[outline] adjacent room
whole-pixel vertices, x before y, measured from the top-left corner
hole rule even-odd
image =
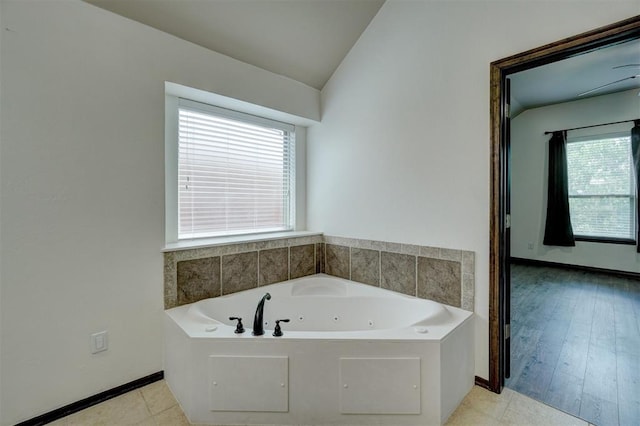
[[[492,144],[490,63],[620,21],[639,21],[640,0],[601,1],[379,0],[0,0],[0,425],[73,424],[323,424],[430,424],[637,424],[640,418],[637,359],[639,257],[629,235],[621,245],[577,240],[574,248],[544,246],[546,132],[639,118],[638,77],[620,92],[522,106],[513,125],[511,379],[492,376],[494,308],[492,276]],[[546,305],[556,273],[541,261],[606,269],[635,275],[612,281],[601,271],[587,284],[587,272],[567,269],[562,294]],[[589,340],[570,322],[583,312],[582,300],[593,314]],[[208,144],[219,131],[253,141],[249,144]],[[622,139],[634,124],[626,121],[600,132]],[[568,321],[562,329],[535,321],[555,317]],[[595,391],[593,368],[611,380]],[[610,81],[640,74],[640,69],[628,66]],[[553,349],[542,350],[541,342],[555,328]],[[587,134],[568,131],[567,142],[579,144]],[[565,382],[540,364],[560,366]],[[593,355],[607,350],[616,354],[615,361]],[[640,64],[636,56],[615,65]],[[584,365],[583,377],[567,370]],[[634,204],[629,190],[619,199]],[[587,300],[587,285],[596,296]],[[537,383],[524,380],[536,373]]]
[[[636,168],[632,137],[640,138],[640,94],[636,80],[640,71],[640,45],[636,40],[606,47],[589,53],[517,73],[510,77],[512,102],[510,167],[511,183],[511,371],[505,386],[596,424],[632,424],[636,422],[640,381],[636,368],[640,355],[640,298],[638,250]]]

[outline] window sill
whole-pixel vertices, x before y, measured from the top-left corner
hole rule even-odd
[[[580,242],[604,243],[609,244],[635,245],[637,243],[633,240],[622,239],[606,238],[594,237],[582,236],[575,236],[575,241]]]
[[[173,243],[167,243],[161,252],[169,252],[201,248],[216,247],[240,243],[249,243],[282,239],[302,237],[322,235],[322,232],[304,231],[285,231],[271,233],[244,235],[187,240],[183,240]]]

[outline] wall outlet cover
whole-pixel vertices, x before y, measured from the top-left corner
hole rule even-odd
[[[94,354],[108,350],[108,331],[104,331],[98,332],[91,335],[91,353]]]

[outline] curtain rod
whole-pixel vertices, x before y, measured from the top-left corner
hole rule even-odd
[[[545,131],[544,135],[549,134],[551,134],[555,132],[562,132],[581,129],[596,127],[608,125],[617,124],[628,122],[631,122],[640,121],[640,119],[632,119],[630,120],[626,120],[614,122],[599,124],[579,127],[567,129],[552,131]]]

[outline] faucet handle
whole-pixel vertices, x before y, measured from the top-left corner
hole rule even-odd
[[[273,334],[274,337],[279,337],[283,335],[280,325],[280,322],[284,322],[286,323],[290,321],[290,319],[279,319],[281,320],[276,320],[275,323],[276,323]]]
[[[238,334],[244,333],[245,330],[242,323],[242,318],[240,317],[229,317],[229,320],[233,320],[232,321],[236,320],[238,321],[236,327],[235,333]]]

